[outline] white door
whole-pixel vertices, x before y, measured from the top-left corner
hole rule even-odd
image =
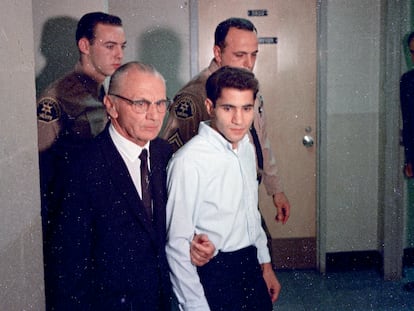
[[[207,67],[213,55],[214,31],[218,23],[230,17],[243,17],[252,21],[256,26],[260,40],[258,57],[254,71],[260,83],[261,94],[263,95],[268,123],[267,128],[278,163],[279,171],[283,181],[285,191],[291,203],[291,216],[286,226],[274,222],[275,210],[270,197],[266,195],[263,185],[260,190],[260,200],[259,204],[273,239],[273,262],[280,268],[307,268],[316,267],[316,134],[316,67],[317,61],[316,37],[317,32],[316,25],[317,16],[316,7],[316,0],[202,0],[198,2],[199,46],[199,69]],[[304,146],[304,139],[308,142],[308,146]],[[314,144],[310,146],[312,139]]]

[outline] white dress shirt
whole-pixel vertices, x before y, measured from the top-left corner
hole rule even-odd
[[[141,147],[127,139],[118,133],[111,123],[109,130],[110,136],[114,143],[116,148],[120,154],[126,165],[133,182],[137,190],[140,197],[142,198],[142,190],[141,181],[140,166],[141,162],[139,156],[144,148],[148,150],[148,166],[150,171],[150,163],[149,142],[143,147]]]
[[[190,244],[195,233],[205,233],[214,244],[217,251],[229,252],[238,250],[252,245],[257,247],[259,263],[266,263],[271,261],[267,247],[267,239],[261,225],[261,218],[258,209],[258,187],[256,171],[254,147],[250,142],[247,135],[239,142],[237,150],[233,150],[231,144],[220,134],[209,126],[209,122],[201,122],[198,135],[188,142],[173,155],[168,167],[168,177],[167,181],[169,196],[167,206],[167,242],[166,251],[171,270],[171,278],[174,290],[179,301],[181,310],[209,310],[207,301],[195,267],[190,261]]]

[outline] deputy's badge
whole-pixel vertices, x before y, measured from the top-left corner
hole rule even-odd
[[[185,119],[192,118],[194,114],[194,104],[189,96],[183,95],[185,96],[180,97],[174,110],[175,114],[178,119]]]
[[[40,121],[47,122],[51,122],[60,119],[61,115],[61,111],[58,103],[55,98],[49,97],[45,97],[40,100],[38,104],[37,111],[38,120]]]

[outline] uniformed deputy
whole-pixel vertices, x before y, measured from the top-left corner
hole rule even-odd
[[[49,250],[48,245],[49,228],[54,216],[57,211],[56,204],[60,198],[59,187],[70,154],[77,151],[86,142],[90,140],[103,130],[107,121],[107,115],[101,99],[104,95],[103,84],[105,78],[109,76],[121,65],[126,41],[121,19],[119,17],[99,12],[93,12],[84,15],[78,22],[76,33],[76,39],[79,52],[79,60],[73,71],[55,81],[47,87],[37,102],[38,130],[38,145],[39,149],[42,204],[41,208],[44,244],[45,278],[46,306],[48,310],[48,300],[50,291],[48,269]]]
[[[256,28],[250,21],[242,18],[229,18],[218,25],[215,32],[214,57],[209,66],[189,82],[177,93],[169,110],[169,115],[162,133],[161,137],[169,141],[175,151],[197,134],[200,122],[210,119],[204,103],[206,98],[205,85],[209,76],[218,69],[223,66],[241,67],[253,71],[258,51],[258,41]],[[258,95],[256,106],[254,124],[250,132],[250,137],[256,148],[258,173],[264,184],[268,194],[273,196],[273,201],[277,211],[276,220],[286,224],[290,214],[290,204],[284,193],[273,153],[267,135],[262,96]]]
[[[126,45],[125,36],[120,17],[94,11],[83,16],[78,23],[76,34],[76,39],[79,52],[79,60],[75,67],[74,71],[59,79],[48,86],[38,101],[37,112],[38,116],[39,152],[45,151],[60,139],[68,139],[74,142],[92,138],[101,131],[106,123],[106,114],[100,96],[102,96],[102,84],[107,76],[109,76],[121,65],[123,57],[123,51]]]

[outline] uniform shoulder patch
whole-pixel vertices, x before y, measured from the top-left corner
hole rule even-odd
[[[193,101],[191,97],[187,95],[183,95],[176,99],[175,104],[173,109],[175,114],[178,119],[188,119],[193,117],[195,112],[195,107]]]
[[[59,120],[61,116],[61,110],[59,104],[55,98],[49,97],[44,97],[38,102],[37,111],[38,120],[40,121],[47,122],[51,122],[57,120]]]

